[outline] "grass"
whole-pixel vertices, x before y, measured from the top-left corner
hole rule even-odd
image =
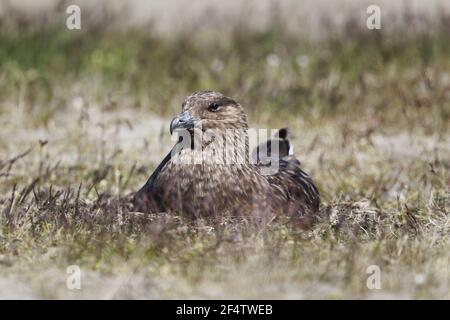
[[[414,30],[367,31],[350,16],[342,30],[330,30],[324,39],[313,39],[289,31],[275,14],[268,29],[253,30],[240,21],[220,39],[189,32],[168,37],[142,29],[116,30],[101,19],[74,33],[52,21],[28,20],[17,12],[0,21],[0,280],[0,297],[44,298],[450,298],[450,219],[449,214],[450,120],[450,31],[448,15],[443,12],[441,18],[427,22],[426,31]],[[198,89],[216,89],[232,96],[245,106],[253,127],[291,127],[294,149],[304,168],[317,181],[322,197],[324,218],[310,230],[299,230],[281,218],[265,226],[255,226],[245,220],[193,221],[174,213],[147,215],[130,212],[130,199],[166,153],[171,143],[168,131],[169,118],[179,110],[183,97]],[[82,290],[66,289],[66,267],[77,264],[82,269]],[[381,290],[368,290],[366,268],[377,264],[381,270]]]

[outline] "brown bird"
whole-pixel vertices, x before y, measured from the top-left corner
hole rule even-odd
[[[182,104],[182,113],[172,120],[170,126],[171,133],[177,131],[180,136],[179,141],[158,166],[146,183],[136,194],[134,200],[134,211],[153,212],[169,211],[185,213],[192,216],[237,215],[267,216],[271,217],[282,214],[293,215],[308,222],[319,209],[319,193],[310,176],[300,169],[299,162],[289,153],[290,147],[287,129],[281,129],[272,140],[279,142],[278,154],[270,154],[262,160],[259,149],[249,154],[249,143],[247,117],[241,105],[234,100],[220,93],[211,91],[199,91],[188,96]]]

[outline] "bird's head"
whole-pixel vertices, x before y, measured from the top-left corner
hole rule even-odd
[[[242,106],[234,100],[218,92],[210,91],[198,91],[187,97],[182,104],[182,112],[171,121],[170,128],[171,133],[175,130],[192,130],[196,127],[201,127],[202,131],[211,130],[242,129],[248,129],[247,118]]]

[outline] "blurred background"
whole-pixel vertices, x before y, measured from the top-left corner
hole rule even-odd
[[[232,1],[142,1],[14,1],[2,0],[0,4],[1,24],[1,59],[2,73],[3,99],[10,88],[20,83],[25,85],[27,104],[34,105],[62,102],[58,98],[69,98],[83,90],[86,98],[98,100],[108,94],[115,100],[127,97],[129,104],[162,114],[178,110],[180,99],[193,90],[211,88],[226,92],[245,104],[251,112],[257,109],[259,115],[269,107],[282,112],[333,114],[351,110],[360,113],[372,112],[377,117],[399,112],[404,101],[421,106],[434,104],[427,98],[427,79],[432,77],[445,92],[447,81],[445,70],[449,47],[449,1],[378,1],[382,17],[382,30],[368,30],[366,24],[368,1]],[[66,9],[69,4],[79,4],[81,11],[82,30],[69,30],[65,27]],[[393,96],[386,95],[388,89],[399,91]],[[379,99],[367,102],[373,93]],[[47,104],[48,113],[55,107]],[[378,80],[384,76],[388,77],[382,83]],[[69,90],[62,95],[59,90]]]
[[[130,284],[135,290],[117,293],[119,297],[245,297],[250,298],[365,297],[369,294],[359,272],[374,260],[391,271],[384,275],[390,291],[382,297],[448,297],[448,228],[450,141],[450,0],[399,1],[249,0],[60,1],[56,0],[0,0],[0,207],[2,227],[0,231],[0,264],[13,266],[0,272],[0,288],[9,288],[5,297],[73,297],[74,293],[57,284],[54,275],[62,264],[83,262],[91,271],[91,289],[80,293],[82,297],[95,297],[99,291],[110,297],[109,281],[121,272],[114,269],[118,261],[127,261],[139,253],[133,272],[139,279]],[[313,230],[314,241],[286,237],[278,229],[271,235],[281,241],[271,241],[268,248],[251,238],[242,248],[230,239],[232,247],[203,252],[210,238],[190,238],[184,234],[164,242],[151,238],[144,249],[134,240],[146,235],[121,229],[126,204],[112,210],[109,205],[126,199],[141,186],[172,145],[168,128],[171,117],[180,111],[183,98],[195,90],[218,90],[242,103],[254,128],[290,127],[296,155],[319,186],[324,206],[357,218],[339,237],[322,237],[322,229]],[[67,6],[74,4],[81,8],[81,30],[69,30],[66,26]],[[368,30],[366,7],[374,4],[381,8],[381,30]],[[409,246],[397,239],[419,234],[440,245],[431,249],[422,242]],[[300,244],[301,255],[295,255],[270,247],[275,243]],[[373,251],[369,247],[359,247],[362,239],[376,242],[387,238],[393,241]],[[416,272],[431,276],[426,284],[403,278]],[[336,251],[320,251],[349,239],[355,242]],[[144,263],[157,266],[150,271],[141,269],[142,248],[145,252]],[[227,265],[221,257],[230,258],[235,269],[222,272]],[[67,191],[72,205],[58,207]],[[49,205],[40,194],[52,196],[56,204]],[[268,268],[278,276],[267,280]],[[21,275],[38,270],[25,281]],[[277,261],[279,274],[269,268]],[[99,199],[108,199],[108,205],[98,204]],[[329,276],[330,265],[338,271]],[[208,263],[205,256],[217,254]],[[409,258],[395,253],[410,252]],[[206,273],[197,271],[208,266]]]
[[[99,1],[15,1],[1,0],[0,5],[0,118],[3,124],[0,145],[5,154],[18,153],[24,145],[51,140],[48,151],[53,150],[63,162],[75,165],[87,163],[101,165],[110,164],[105,159],[118,156],[123,161],[135,161],[151,168],[165,152],[170,141],[167,128],[169,119],[178,112],[183,98],[195,90],[216,90],[233,97],[244,106],[254,127],[291,127],[300,155],[306,149],[305,161],[315,164],[323,160],[325,148],[314,148],[325,136],[341,137],[344,145],[355,136],[379,142],[381,147],[392,146],[401,154],[412,153],[411,145],[434,134],[441,138],[425,143],[431,150],[448,132],[450,108],[450,18],[448,1],[377,1],[381,11],[381,30],[369,30],[366,25],[368,1],[226,1]],[[66,27],[67,7],[75,3],[81,8],[81,30],[70,30]],[[415,138],[405,144],[411,133]]]

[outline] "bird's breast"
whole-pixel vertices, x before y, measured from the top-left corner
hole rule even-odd
[[[196,162],[195,155],[187,153],[181,153],[170,161],[162,171],[156,183],[157,188],[163,191],[164,203],[170,208],[176,210],[176,204],[190,205],[197,211],[227,211],[246,210],[243,208],[251,208],[261,202],[261,198],[264,194],[268,187],[266,180],[261,178],[259,174],[249,166],[245,164],[227,164],[210,162]]]

